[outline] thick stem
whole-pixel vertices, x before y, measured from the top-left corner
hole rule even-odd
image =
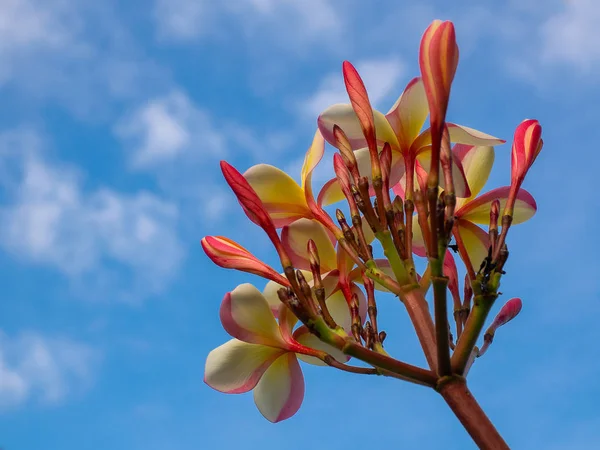
[[[437,353],[434,324],[427,303],[418,283],[414,289],[402,293],[401,297],[413,325],[429,366],[433,371],[437,371]]]
[[[430,264],[432,269],[432,279],[434,298],[434,311],[437,349],[438,363],[438,374],[443,377],[451,373],[450,357],[448,344],[449,338],[447,311],[447,292],[448,278],[443,275],[443,262],[440,258],[430,260]]]
[[[466,430],[480,449],[489,450],[502,450],[509,449],[509,447],[475,399],[469,390],[464,380],[459,378],[455,378],[442,385],[439,391],[442,396]]]

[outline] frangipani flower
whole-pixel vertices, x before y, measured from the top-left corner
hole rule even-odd
[[[281,305],[278,324],[275,319],[264,296],[251,284],[242,284],[224,297],[220,311],[220,316],[223,327],[234,338],[209,353],[205,368],[205,382],[213,388],[221,392],[234,394],[247,392],[254,389],[254,402],[263,416],[272,422],[278,422],[294,415],[300,407],[304,396],[304,380],[297,356],[301,355],[312,356],[311,361],[324,351],[343,363],[348,359],[341,352],[317,339],[310,338],[311,345],[318,346],[321,351],[301,344],[295,337],[306,335],[306,331],[302,330],[292,331],[296,320],[285,305]]]
[[[426,164],[430,157],[431,133],[429,128],[421,131],[429,114],[428,102],[423,82],[419,76],[408,82],[407,87],[386,115],[373,109],[377,145],[382,148],[385,142],[389,143],[393,151],[392,162],[392,172],[398,174],[404,170],[397,167],[405,162],[407,167],[414,167],[417,161],[422,164]],[[335,146],[336,142],[333,131],[334,125],[339,126],[345,133],[356,154],[358,165],[370,169],[361,171],[361,175],[371,175],[370,163],[366,140],[357,116],[351,104],[337,104],[328,108],[319,116],[318,123],[319,129],[326,141]],[[498,145],[505,141],[467,127],[446,122],[451,142],[475,145]],[[464,181],[464,175],[459,165],[454,160],[454,182],[457,196],[470,195],[468,186]],[[334,190],[334,193],[322,192],[320,196],[327,197],[328,201],[322,204],[329,204],[343,199],[343,194],[333,180],[325,186],[329,190]],[[399,178],[391,177],[390,186],[398,182]]]
[[[243,175],[260,198],[276,227],[280,228],[302,218],[310,219],[320,217],[320,213],[314,209],[315,203],[311,184],[312,172],[322,158],[325,150],[323,138],[318,130],[314,137],[313,142],[306,154],[301,174],[301,186],[285,172],[273,166],[265,164],[259,164],[251,167]]]
[[[461,244],[466,251],[473,268],[477,270],[488,253],[489,241],[488,233],[477,225],[489,225],[491,204],[498,198],[501,208],[506,204],[510,190],[510,186],[496,188],[482,195],[477,196],[487,181],[496,155],[492,146],[477,146],[456,144],[454,150],[464,169],[467,181],[471,189],[471,196],[457,199],[453,232],[460,249]],[[521,223],[527,221],[535,214],[537,207],[535,200],[530,193],[525,190],[520,190],[517,196],[515,204],[513,223]],[[425,256],[425,251],[422,235],[415,215],[413,219],[414,240],[413,249],[418,256]]]

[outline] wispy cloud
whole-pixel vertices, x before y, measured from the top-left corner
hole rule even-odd
[[[4,175],[2,180],[8,199],[0,208],[0,245],[18,259],[51,266],[75,279],[102,280],[106,282],[132,280],[126,288],[145,295],[160,292],[175,274],[184,254],[183,248],[177,234],[178,211],[174,205],[150,193],[123,194],[103,186],[93,191],[85,191],[81,175],[76,168],[50,161],[41,155],[42,140],[34,131],[21,131],[0,134],[0,172]]]
[[[248,39],[264,39],[267,35],[271,40],[271,45],[276,46],[284,42],[296,46],[319,42],[327,45],[328,41],[338,42],[343,30],[342,17],[339,10],[335,8],[333,0],[306,0],[302,1],[288,0],[235,0],[227,2],[215,2],[204,0],[156,0],[155,13],[158,35],[165,40],[186,41],[208,36],[227,39],[223,26],[229,24],[227,35],[232,30],[231,23],[236,22],[236,28],[240,29]]]
[[[367,88],[372,106],[377,107],[381,101],[391,94],[398,85],[401,78],[405,73],[405,67],[402,61],[396,57],[391,57],[386,59],[375,59],[358,61],[355,65]],[[340,68],[339,73],[332,73],[323,78],[315,92],[300,104],[300,110],[305,116],[315,118],[327,107],[337,103],[349,103]]]
[[[9,410],[31,402],[46,404],[56,404],[62,402],[70,395],[86,387],[93,381],[95,368],[99,362],[99,353],[91,347],[83,343],[61,338],[49,337],[33,332],[24,332],[12,338],[0,331],[0,412]]]
[[[134,167],[139,168],[154,166],[183,156],[188,161],[192,159],[203,159],[210,155],[221,156],[225,150],[225,144],[224,137],[216,129],[208,113],[196,107],[185,93],[178,91],[174,91],[165,96],[151,99],[137,109],[129,116],[120,121],[114,131],[128,146],[133,148],[133,155],[131,161]]]

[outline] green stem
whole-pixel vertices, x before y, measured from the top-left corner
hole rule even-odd
[[[391,233],[387,230],[376,232],[375,235],[381,244],[385,255],[389,262],[396,279],[400,285],[404,285],[410,283],[410,278],[402,260],[393,242],[391,235]]]
[[[438,375],[445,376],[451,374],[451,369],[449,347],[448,318],[447,309],[447,292],[448,278],[443,275],[443,259],[438,258],[430,260],[434,298],[434,309],[438,364]]]
[[[474,305],[467,320],[463,331],[458,341],[451,360],[452,372],[459,375],[463,374],[474,347],[484,326],[486,319],[498,294],[495,293],[481,294],[474,297]]]
[[[400,378],[418,384],[434,387],[437,381],[437,376],[432,371],[420,368],[403,362],[382,354],[367,349],[357,343],[348,336],[341,329],[335,330],[331,330],[327,325],[322,318],[318,317],[307,323],[309,330],[323,341],[337,348],[347,355],[354,357],[373,366],[378,369],[394,374],[396,378]],[[390,374],[383,373],[389,376]]]

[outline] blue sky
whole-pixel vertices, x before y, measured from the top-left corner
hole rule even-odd
[[[454,20],[461,53],[449,114],[451,120],[510,140],[514,127],[525,117],[539,118],[544,130],[545,147],[524,186],[535,195],[539,210],[533,220],[510,231],[511,255],[502,289],[506,298],[521,296],[525,306],[517,319],[500,331],[488,354],[474,365],[469,378],[471,389],[513,448],[579,449],[600,447],[600,426],[597,348],[600,285],[595,252],[599,215],[595,180],[600,160],[593,137],[597,127],[600,66],[600,8],[594,0],[504,1],[410,2],[339,0],[231,0],[172,0],[132,1],[2,0],[0,4],[0,244],[0,447],[10,450],[155,449],[240,448],[303,448],[354,449],[363,443],[384,448],[465,449],[474,446],[440,398],[426,389],[391,380],[337,373],[330,369],[306,367],[306,398],[298,415],[283,423],[271,425],[255,409],[251,395],[222,395],[202,383],[206,353],[228,339],[217,318],[222,294],[243,282],[265,283],[253,277],[213,267],[198,244],[206,234],[224,234],[275,264],[267,239],[242,214],[218,173],[218,161],[224,158],[242,170],[261,161],[297,171],[313,133],[317,113],[329,104],[345,100],[340,62],[351,59],[362,74],[376,106],[386,111],[417,71],[419,37],[433,18]],[[382,327],[387,331],[390,352],[416,364],[424,363],[401,306],[384,297],[380,303]],[[510,147],[498,147],[489,188],[509,183]]]

